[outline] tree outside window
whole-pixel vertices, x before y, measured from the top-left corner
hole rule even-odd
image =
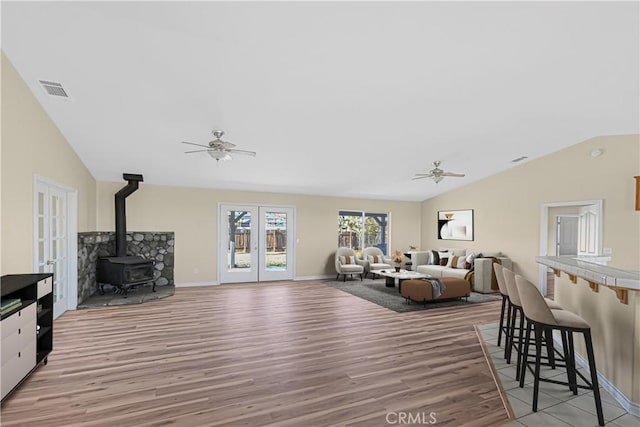
[[[351,247],[359,257],[363,248],[374,246],[380,248],[384,254],[388,254],[388,214],[384,213],[371,213],[360,211],[339,211],[338,247]]]

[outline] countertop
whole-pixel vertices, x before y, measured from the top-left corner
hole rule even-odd
[[[606,266],[593,262],[600,260],[601,257],[552,256],[551,256],[537,256],[536,262],[554,269],[562,271],[601,285],[625,288],[631,290],[640,290],[640,271],[624,270]]]

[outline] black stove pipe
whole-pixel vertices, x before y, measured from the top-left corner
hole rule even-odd
[[[115,195],[115,233],[116,237],[115,241],[116,245],[116,257],[122,257],[127,256],[126,243],[126,215],[125,198],[137,190],[139,186],[138,183],[143,181],[143,176],[138,174],[128,174],[124,173],[122,178],[129,182],[126,186],[119,190]]]

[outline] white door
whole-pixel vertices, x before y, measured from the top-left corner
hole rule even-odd
[[[584,206],[579,209],[578,230],[578,255],[598,255],[599,241],[599,228],[598,207],[595,205],[591,205],[587,206]]]
[[[560,256],[563,255],[576,255],[578,246],[578,216],[569,216],[559,215],[557,217],[556,240],[556,255]]]
[[[66,309],[68,305],[67,296],[68,268],[68,234],[67,193],[63,190],[42,182],[36,182],[34,242],[35,246],[35,268],[38,273],[54,273],[53,293],[54,303],[54,318],[60,316]]]
[[[253,206],[221,205],[219,217],[221,234],[220,260],[220,283],[254,282],[258,281],[258,208]]]
[[[219,219],[220,239],[219,259],[220,283],[235,283],[293,279],[294,235],[294,208],[242,205],[225,205],[220,205]]]

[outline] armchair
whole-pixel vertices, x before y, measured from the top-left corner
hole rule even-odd
[[[338,280],[341,274],[344,282],[348,273],[352,278],[353,274],[358,274],[361,280],[363,279],[364,267],[364,261],[358,258],[352,248],[345,247],[341,247],[337,249],[335,256],[335,266],[337,274],[336,280]]]
[[[365,272],[365,277],[370,273],[375,276],[377,271],[392,268],[391,263],[391,259],[383,254],[382,250],[377,247],[367,247],[362,252],[362,257],[364,262]]]

